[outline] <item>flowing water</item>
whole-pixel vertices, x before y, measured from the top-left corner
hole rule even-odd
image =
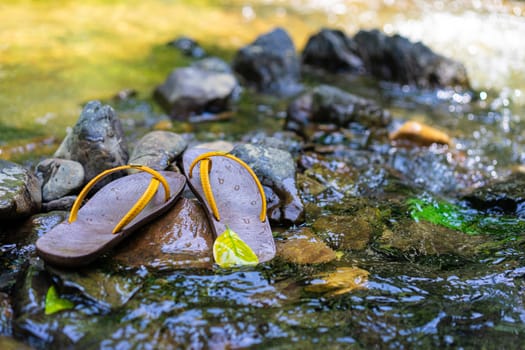
[[[84,272],[47,271],[34,258],[34,235],[41,235],[57,218],[44,219],[39,231],[2,224],[0,239],[0,311],[0,333],[38,348],[247,348],[408,349],[417,348],[506,349],[525,348],[525,264],[521,217],[497,217],[490,231],[454,240],[460,229],[447,231],[444,237],[410,236],[408,243],[384,244],[388,232],[399,233],[402,226],[413,225],[405,199],[414,195],[425,200],[457,199],[443,178],[460,176],[442,163],[450,164],[458,153],[468,176],[465,187],[482,185],[492,178],[500,178],[525,161],[525,39],[525,3],[517,1],[459,0],[454,1],[392,0],[277,0],[212,2],[208,1],[83,1],[0,2],[0,157],[33,164],[42,157],[50,155],[79,114],[81,103],[97,97],[115,105],[132,141],[166,118],[150,98],[151,91],[172,68],[192,62],[164,44],[182,33],[196,38],[208,52],[230,60],[236,49],[277,25],[287,28],[300,51],[309,36],[323,26],[342,28],[350,35],[362,28],[377,28],[424,42],[436,51],[465,63],[475,92],[446,90],[428,91],[365,80],[333,81],[354,93],[377,100],[399,120],[416,119],[446,130],[455,140],[454,150],[433,149],[418,158],[419,164],[409,165],[403,149],[387,155],[379,145],[375,156],[365,156],[364,167],[358,151],[345,149],[327,161],[326,172],[316,174],[318,180],[332,187],[326,194],[304,197],[308,210],[307,227],[324,215],[355,218],[364,209],[377,208],[382,227],[365,250],[340,249],[337,262],[315,266],[288,263],[278,260],[250,269],[157,271],[144,268],[124,268],[108,258]],[[246,116],[227,123],[175,124],[172,129],[177,132],[196,132],[199,139],[235,139],[252,130],[280,131],[287,101],[244,93],[235,113]],[[52,283],[61,286],[61,295],[74,303],[74,309],[46,316],[43,311],[45,294]],[[413,189],[400,186],[377,165],[392,158],[393,168],[412,175]],[[114,101],[110,97],[123,88],[136,88],[140,97],[130,105]],[[362,170],[354,183],[334,173],[349,166]],[[380,201],[372,195],[360,203],[360,195],[374,192],[381,187]],[[282,231],[276,229],[277,240],[284,240]],[[469,210],[466,216],[487,215]],[[498,227],[505,227],[504,233],[494,233]],[[0,336],[0,345],[10,343]],[[325,283],[332,278],[339,282]]]

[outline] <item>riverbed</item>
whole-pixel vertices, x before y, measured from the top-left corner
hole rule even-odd
[[[522,348],[525,318],[523,214],[474,208],[466,202],[467,194],[512,174],[521,174],[525,151],[525,40],[525,3],[517,1],[307,0],[226,1],[219,5],[212,1],[95,1],[15,2],[0,5],[0,157],[32,167],[41,159],[52,155],[88,100],[98,99],[115,107],[131,144],[152,129],[170,130],[203,141],[225,140],[236,142],[258,131],[270,135],[282,130],[289,100],[243,90],[229,121],[196,123],[172,121],[154,101],[151,94],[171,70],[195,61],[165,44],[183,34],[196,40],[209,55],[216,55],[229,62],[239,48],[277,26],[285,27],[300,53],[310,35],[325,27],[339,28],[351,36],[361,29],[378,28],[388,34],[400,34],[414,41],[422,41],[438,53],[462,62],[467,68],[472,90],[424,89],[361,78],[350,79],[304,75],[306,87],[326,82],[375,101],[390,111],[398,126],[405,120],[421,121],[446,132],[454,141],[453,146],[404,149],[377,143],[367,148],[341,134],[327,135],[314,150],[297,155],[302,178],[301,193],[306,209],[306,222],[299,227],[275,227],[274,237],[280,244],[313,232],[337,253],[337,260],[322,264],[299,264],[280,258],[253,268],[169,270],[123,265],[107,256],[86,270],[65,272],[44,266],[34,253],[34,240],[62,217],[53,215],[23,223],[5,223],[0,230],[1,293],[0,344],[46,348],[246,348],[307,349],[315,347],[361,349],[464,348]],[[42,311],[49,285],[60,286],[61,295],[75,306],[49,316]],[[355,242],[367,231],[365,244],[341,243],[340,229],[346,225],[356,227]],[[133,89],[137,95],[123,101],[113,97],[124,89]],[[304,188],[307,179],[325,187],[319,194]]]

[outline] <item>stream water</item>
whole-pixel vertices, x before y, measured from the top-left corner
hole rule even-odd
[[[398,120],[415,119],[445,130],[454,140],[454,149],[432,148],[428,151],[385,150],[378,144],[372,155],[345,148],[320,162],[325,172],[313,173],[316,179],[331,189],[319,195],[302,194],[307,207],[307,227],[314,227],[340,253],[338,261],[319,265],[298,265],[278,259],[255,268],[169,271],[122,267],[109,256],[85,271],[67,272],[46,269],[34,257],[34,239],[57,221],[56,217],[45,218],[30,227],[2,223],[0,238],[0,347],[29,345],[38,348],[160,349],[165,348],[385,349],[440,348],[469,349],[525,349],[525,264],[522,216],[503,217],[465,208],[465,217],[495,219],[490,229],[472,235],[437,225],[430,229],[410,216],[409,198],[437,203],[442,200],[459,205],[458,190],[480,186],[511,173],[525,161],[525,3],[520,1],[458,0],[451,1],[395,0],[295,0],[227,1],[219,5],[209,1],[93,2],[16,2],[0,4],[0,157],[32,166],[41,158],[52,154],[68,128],[74,124],[83,102],[97,97],[115,105],[131,142],[167,118],[148,96],[172,68],[192,61],[164,45],[182,33],[196,38],[206,51],[230,60],[236,49],[277,24],[287,28],[300,51],[309,36],[323,26],[342,28],[350,35],[363,28],[377,28],[424,42],[434,50],[466,64],[474,91],[424,90],[366,80],[328,81],[353,93],[376,100]],[[195,133],[202,140],[222,139],[237,140],[249,131],[260,130],[270,133],[281,130],[287,101],[245,92],[236,108],[234,122],[198,124],[174,123],[171,131]],[[314,224],[324,216],[353,223],[372,209],[378,211],[365,249],[344,249],[336,242],[334,225],[319,231]],[[61,296],[74,303],[74,308],[51,315],[44,314],[45,294],[52,283],[60,287]],[[118,90],[131,87],[138,91],[138,98],[130,103],[110,99]],[[380,166],[386,162],[409,179],[402,186]],[[347,167],[361,171],[352,181],[337,170]],[[402,241],[388,236],[402,233],[404,227],[415,227]],[[459,177],[463,188],[449,187],[446,179]],[[463,171],[448,166],[459,153]],[[286,240],[287,227],[275,231],[278,242]],[[334,137],[325,144],[337,147],[345,142]]]

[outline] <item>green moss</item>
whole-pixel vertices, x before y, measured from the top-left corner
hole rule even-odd
[[[502,239],[510,239],[525,232],[525,220],[517,217],[498,215],[487,215],[481,212],[443,201],[439,201],[431,199],[412,198],[407,202],[410,212],[410,216],[417,221],[426,221],[471,235],[484,234],[496,236]]]

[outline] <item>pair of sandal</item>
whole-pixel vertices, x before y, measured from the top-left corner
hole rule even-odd
[[[166,212],[174,205],[188,182],[195,195],[202,203],[216,238],[228,229],[235,232],[252,250],[260,262],[271,260],[275,254],[275,246],[270,226],[266,214],[266,201],[263,189],[253,170],[245,163],[231,154],[195,148],[185,151],[183,157],[183,166],[185,175],[168,171],[156,171],[148,167],[139,165],[125,165],[104,171],[89,182],[78,196],[71,210],[68,220],[58,225],[36,241],[37,253],[48,263],[65,267],[73,267],[86,265],[116,245],[140,227]],[[106,175],[126,169],[135,169],[141,172],[119,178],[100,189],[81,209],[80,206],[91,188]]]

